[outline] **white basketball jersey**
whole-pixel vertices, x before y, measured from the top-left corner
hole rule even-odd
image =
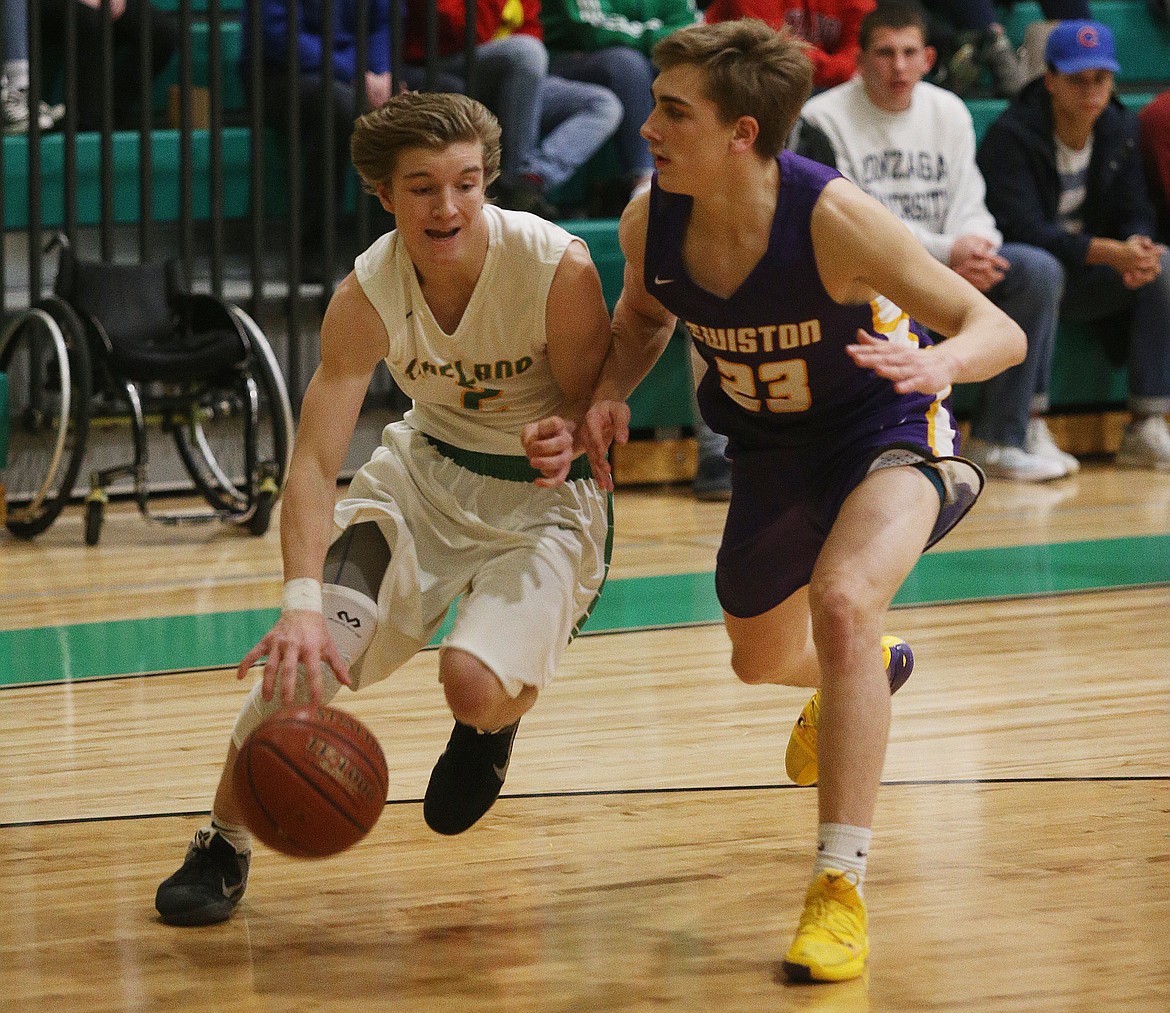
[[[418,431],[467,450],[521,456],[520,428],[560,410],[563,398],[548,365],[546,343],[546,304],[553,276],[573,236],[561,228],[534,215],[484,206],[489,238],[483,269],[458,327],[450,335],[440,328],[423,296],[413,264],[396,231],[384,235],[355,260],[355,275],[383,322],[390,340],[386,364],[399,387],[414,401],[404,419]]]

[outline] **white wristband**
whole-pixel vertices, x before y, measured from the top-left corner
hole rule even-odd
[[[285,582],[283,590],[282,611],[304,610],[323,612],[321,582],[312,578],[305,577],[292,579]]]

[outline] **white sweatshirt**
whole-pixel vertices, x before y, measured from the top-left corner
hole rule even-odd
[[[927,250],[938,260],[948,265],[954,240],[961,235],[977,234],[1000,246],[1003,238],[985,204],[985,183],[975,161],[975,134],[971,115],[959,96],[923,81],[915,85],[909,110],[894,113],[883,111],[869,100],[860,76],[811,98],[803,108],[802,117],[825,131],[835,151],[838,171],[885,205],[908,225]]]

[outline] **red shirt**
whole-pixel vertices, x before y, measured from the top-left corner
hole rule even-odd
[[[539,20],[540,0],[476,0],[476,40],[480,45],[502,35],[527,34],[542,39],[542,30]],[[446,56],[461,52],[464,46],[465,10],[464,0],[437,0],[438,16],[438,56]],[[409,63],[422,63],[425,59],[426,19],[426,3],[421,0],[409,0],[404,36],[404,60]],[[516,15],[515,24],[505,17],[505,12]]]
[[[757,18],[777,29],[787,25],[794,34],[813,46],[808,53],[814,67],[814,88],[823,89],[845,82],[854,75],[860,50],[859,35],[861,21],[876,7],[876,0],[712,0],[705,13],[706,22],[712,23],[748,17]]]
[[[1164,238],[1170,234],[1170,91],[1165,91],[1143,108],[1139,114],[1142,150],[1150,189],[1150,195],[1159,215]]]

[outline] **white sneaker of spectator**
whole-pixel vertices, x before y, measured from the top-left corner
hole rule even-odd
[[[1031,453],[1021,447],[995,444],[972,438],[964,444],[962,452],[969,459],[981,467],[987,476],[1025,482],[1043,482],[1065,477],[1069,472],[1066,463]]]
[[[4,132],[12,134],[27,133],[30,124],[29,107],[29,97],[27,88],[9,87],[6,83],[0,86],[0,119],[2,119]],[[38,121],[41,131],[51,130],[64,115],[64,105],[51,106],[43,101],[39,103]]]
[[[1063,462],[1068,475],[1076,474],[1080,469],[1080,463],[1076,457],[1062,450],[1056,443],[1044,419],[1039,417],[1035,417],[1029,420],[1025,441],[1024,449],[1030,454],[1056,461]]]
[[[1153,415],[1131,422],[1125,429],[1115,463],[1122,467],[1153,469],[1170,472],[1170,431],[1163,416]]]

